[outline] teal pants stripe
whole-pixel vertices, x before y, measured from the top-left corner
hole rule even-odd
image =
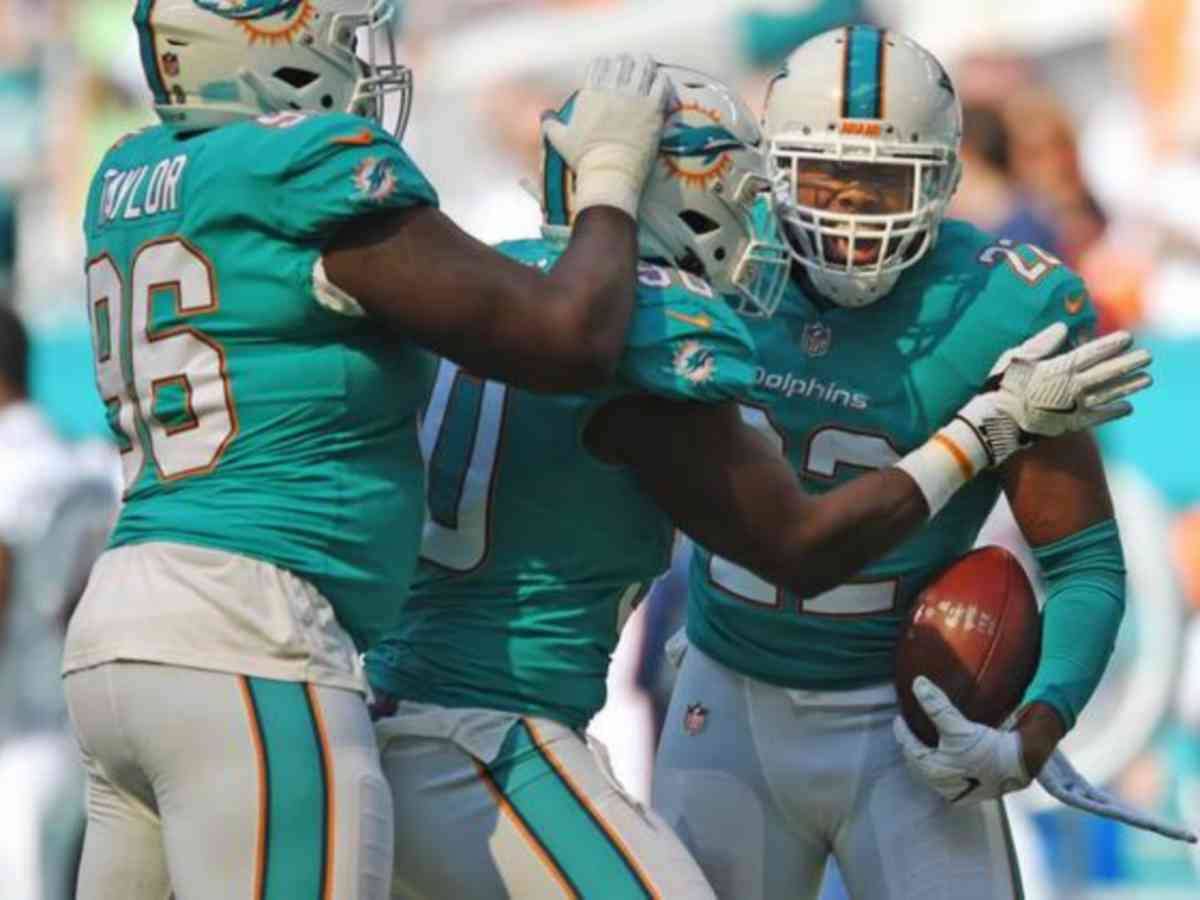
[[[266,816],[260,830],[261,857],[259,861],[258,890],[253,900],[324,900],[329,872],[331,794],[327,777],[328,769],[327,748],[320,724],[320,719],[304,683],[244,678],[260,749],[263,808],[260,814]]]
[[[883,32],[879,29],[867,26],[852,26],[847,29],[847,48],[843,90],[843,116],[847,118],[878,119],[882,114],[882,55],[884,51]]]
[[[511,728],[499,755],[488,768],[488,773],[511,807],[580,897],[610,900],[652,900],[657,894],[639,871],[635,863],[614,840],[608,829],[565,774],[552,751],[541,747],[535,733],[525,721]]]
[[[1014,900],[1024,900],[1024,893],[1018,858],[1016,852],[1006,808],[1002,799],[998,799],[997,803],[999,807],[1002,828],[1005,841],[1005,846],[1014,893]]]

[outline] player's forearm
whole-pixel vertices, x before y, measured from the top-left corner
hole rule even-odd
[[[1024,698],[1027,703],[1041,702],[1055,709],[1067,729],[1071,728],[1099,682],[1111,656],[1125,607],[1125,569],[1116,522],[1109,518],[1054,543],[1033,549],[1047,587],[1047,595],[1043,613],[1041,658],[1037,670]]]
[[[578,356],[578,376],[585,381],[581,388],[600,386],[610,380],[615,373],[624,348],[629,322],[636,296],[637,236],[636,224],[627,214],[610,207],[592,207],[583,212],[574,225],[570,243],[550,274],[542,291],[547,295],[537,301],[541,309],[554,305],[559,312],[544,330],[544,341],[561,342],[566,350]]]
[[[788,526],[781,530],[777,555],[781,567],[773,581],[800,596],[810,597],[838,586],[905,540],[927,521],[928,507],[922,493],[908,475],[894,467],[867,473],[817,498],[807,496],[804,503],[794,503]]]
[[[572,391],[598,386],[611,378],[619,360],[634,299],[636,276],[636,227],[628,215],[614,209],[594,208],[579,216],[578,235],[550,275],[516,262],[470,237],[434,208],[417,208],[393,214],[341,235],[324,250],[323,261],[328,280],[380,323],[478,375],[533,390]]]

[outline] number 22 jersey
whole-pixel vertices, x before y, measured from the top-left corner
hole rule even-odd
[[[1082,281],[1054,258],[1032,246],[998,241],[963,221],[945,221],[936,247],[901,277],[891,292],[869,307],[849,309],[818,304],[795,284],[771,320],[746,320],[759,355],[758,386],[771,400],[760,406],[743,406],[743,416],[783,450],[808,493],[821,494],[867,470],[889,465],[923,442],[980,389],[999,354],[1058,320],[1068,325],[1071,345],[1089,338],[1096,318]],[[843,586],[816,597],[797,597],[698,547],[691,564],[687,632],[691,642],[723,665],[766,682],[805,690],[850,690],[892,679],[895,645],[915,596],[932,576],[970,548],[1001,490],[998,474],[989,470],[972,481],[921,531]]]

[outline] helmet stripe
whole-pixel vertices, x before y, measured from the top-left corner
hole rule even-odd
[[[159,63],[154,32],[151,22],[155,0],[138,0],[134,9],[133,20],[138,33],[141,59],[144,73],[157,105],[167,105],[170,101],[168,90],[159,68]]]
[[[568,185],[568,170],[565,160],[548,140],[543,139],[543,196],[545,219],[547,225],[570,226],[567,197]],[[564,122],[570,121],[574,106],[576,96],[574,92],[555,115]]]
[[[543,193],[546,221],[548,225],[569,225],[566,201],[566,173],[565,160],[553,147],[549,141],[544,141],[545,164]]]
[[[843,118],[870,119],[881,119],[882,107],[881,73],[883,49],[883,31],[872,26],[850,26],[848,30],[848,44],[844,77],[842,112]]]

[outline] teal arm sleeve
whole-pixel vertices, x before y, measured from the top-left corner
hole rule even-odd
[[[1112,653],[1125,605],[1125,566],[1116,522],[1109,519],[1048,545],[1033,550],[1046,584],[1047,594],[1043,612],[1041,661],[1022,702],[1042,701],[1057,710],[1069,730],[1096,688]]]

